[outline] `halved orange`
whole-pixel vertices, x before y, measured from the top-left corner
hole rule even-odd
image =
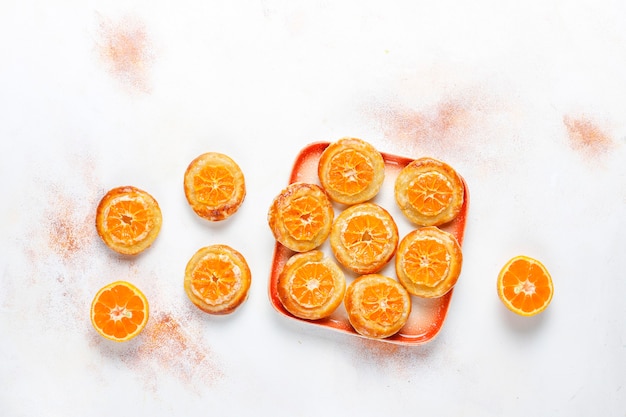
[[[397,225],[389,212],[377,204],[367,202],[348,207],[337,216],[331,230],[330,241],[331,248],[337,260],[345,267],[359,274],[368,274],[380,271],[395,254],[399,238]]]
[[[149,317],[149,307],[147,299],[141,291],[131,283],[124,281],[117,281],[107,285],[98,291],[91,304],[90,317],[93,326],[99,334],[108,339],[119,342],[127,341],[135,337],[144,329]]]
[[[329,235],[334,217],[334,211],[331,203],[325,191],[319,185],[300,182],[295,182],[286,187],[281,193],[274,198],[267,217],[269,226],[276,240],[291,250],[298,252],[304,252],[315,249],[323,243]]]
[[[247,298],[251,282],[251,274],[247,262],[242,254],[229,246],[221,244],[216,244],[199,249],[189,261],[186,267],[184,281],[184,288],[187,295],[194,305],[206,312],[212,314],[227,314],[232,312],[244,302]]]
[[[386,338],[398,332],[406,323],[411,312],[412,305],[410,295],[402,285],[392,278],[379,274],[370,274],[358,277],[348,285],[344,299],[344,305],[348,314],[349,322],[359,334],[374,338]]]
[[[346,282],[344,274],[340,267],[333,261],[325,256],[323,252],[318,250],[314,250],[306,253],[298,253],[289,258],[277,281],[278,296],[284,307],[292,314],[297,317],[310,320],[320,319],[330,316],[342,302],[345,292]]]
[[[162,216],[160,208],[156,200],[149,193],[132,186],[123,186],[112,189],[106,193],[99,203],[96,213],[96,228],[99,235],[108,247],[117,252],[128,255],[136,255],[150,246],[159,234],[162,223]]]
[[[456,283],[460,274],[463,260],[461,247],[453,235],[434,226],[428,226],[411,231],[402,239],[398,248],[396,259],[396,272],[398,279],[410,294],[422,297],[431,298],[440,297],[449,291]]]
[[[343,138],[330,144],[321,154],[318,165],[318,175],[321,184],[328,193],[331,199],[341,204],[357,204],[370,200],[380,191],[384,178],[385,164],[382,155],[374,146],[363,140],[356,138]]]
[[[455,218],[462,208],[464,197],[464,188],[463,181],[454,169],[446,163],[430,158],[424,157],[413,161],[403,168],[396,179],[394,190],[396,201],[400,209],[410,221],[420,226],[434,226],[446,223]]]
[[[237,211],[243,202],[246,194],[245,180],[242,170],[236,162],[225,154],[214,152],[208,152],[197,157],[189,164],[184,176],[184,190],[188,203],[197,215],[210,221],[220,221],[229,217]]]
[[[507,308],[516,313],[523,316],[533,316],[545,310],[552,300],[554,289],[552,279],[547,269],[540,261],[524,255],[520,255],[514,257],[508,261],[500,271],[497,282],[497,286],[498,294],[501,300]]]

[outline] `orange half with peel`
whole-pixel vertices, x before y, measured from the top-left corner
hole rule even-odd
[[[533,258],[523,255],[519,255],[512,258],[505,264],[498,275],[497,288],[499,297],[506,307],[510,310],[522,316],[533,316],[540,313],[546,309],[552,300],[554,290],[552,278],[547,269],[541,262]]]
[[[124,281],[117,281],[107,285],[98,291],[91,304],[90,315],[92,325],[100,335],[108,339],[119,342],[127,341],[135,337],[144,329],[149,317],[149,306],[145,295],[131,283]]]

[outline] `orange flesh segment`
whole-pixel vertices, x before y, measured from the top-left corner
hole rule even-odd
[[[453,193],[453,188],[445,176],[437,172],[427,172],[419,175],[411,182],[407,192],[410,204],[417,210],[423,214],[433,216],[438,214],[448,207],[452,199]]]
[[[393,324],[402,316],[404,307],[404,299],[397,289],[386,285],[380,285],[370,286],[365,289],[362,298],[362,306],[367,319],[381,324],[387,326]]]
[[[145,311],[145,306],[143,300],[127,287],[122,285],[117,285],[103,292],[94,305],[94,324],[106,334],[110,335],[118,339],[124,339],[130,334],[135,332],[144,319]]]
[[[301,196],[303,197],[294,198],[291,202],[288,209],[284,212],[285,226],[292,237],[298,240],[309,240],[314,238],[317,234],[321,225],[324,220],[324,216],[323,209],[318,200],[310,196]]]
[[[121,199],[110,206],[106,222],[109,233],[115,239],[122,242],[135,241],[139,237],[143,235],[147,232],[147,225],[150,213],[146,206],[135,200]]]
[[[367,158],[361,153],[351,149],[347,149],[340,152],[332,158],[329,171],[329,185],[334,189],[344,195],[355,195],[367,188],[373,179],[375,173]]]
[[[450,261],[450,257],[444,244],[436,239],[427,238],[417,240],[411,244],[404,261],[404,268],[409,278],[415,283],[431,287],[435,287],[446,275]]]
[[[194,272],[192,279],[192,286],[194,290],[203,300],[209,304],[219,304],[234,294],[240,284],[239,283],[238,274],[239,268],[226,258],[214,254],[210,254],[200,261]]]
[[[349,220],[344,232],[341,236],[345,247],[357,255],[360,260],[365,263],[376,260],[386,247],[389,237],[387,230],[383,221],[376,216],[368,215],[357,216]]]
[[[550,280],[539,265],[520,259],[510,264],[502,280],[502,292],[503,296],[514,308],[526,313],[532,313],[537,310],[542,308],[551,297],[551,284]]]
[[[320,263],[310,263],[304,265],[296,270],[292,285],[292,294],[304,308],[314,308],[323,305],[331,296],[334,289],[334,281],[331,273],[326,266]]]
[[[194,187],[198,201],[204,204],[212,206],[222,204],[229,201],[235,190],[234,177],[228,169],[220,165],[210,165],[206,164],[194,178]]]

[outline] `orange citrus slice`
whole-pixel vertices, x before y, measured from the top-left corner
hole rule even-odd
[[[329,235],[334,217],[334,211],[331,203],[325,191],[318,185],[299,182],[291,184],[275,197],[269,210],[267,218],[269,226],[276,240],[291,250],[298,252],[304,252],[315,249],[323,243]]]
[[[361,203],[347,208],[338,215],[331,229],[330,240],[331,249],[339,262],[348,269],[360,274],[368,274],[380,271],[389,261],[395,253],[399,239],[397,226],[391,215],[382,207],[373,203]]]
[[[460,245],[453,235],[434,226],[429,226],[411,231],[402,239],[398,248],[396,259],[396,272],[398,279],[411,295],[429,298],[440,297],[449,291],[456,283],[461,271],[463,257]]]
[[[395,280],[380,274],[369,274],[357,278],[348,285],[344,299],[344,305],[348,314],[349,322],[358,333],[364,336],[375,338],[386,338],[398,332],[406,323],[411,312],[412,303],[409,294],[403,286]]]
[[[462,180],[455,170],[446,163],[430,158],[421,158],[413,161],[403,168],[396,179],[394,191],[396,201],[400,209],[410,221],[420,226],[434,226],[446,223],[455,218],[462,208],[464,197],[464,186]]]
[[[227,314],[232,312],[244,302],[247,298],[251,282],[251,274],[247,263],[242,254],[227,245],[217,244],[199,249],[191,258],[186,266],[184,282],[184,288],[187,295],[194,305],[206,312],[212,314]]]
[[[129,282],[118,281],[107,285],[98,291],[93,300],[90,313],[91,321],[93,326],[99,334],[108,339],[119,342],[130,340],[139,334],[146,325],[149,315],[149,307],[147,299],[141,291]]]
[[[140,253],[151,245],[159,234],[162,223],[162,215],[157,201],[148,193],[133,186],[121,186],[113,189],[106,193],[99,203],[96,213],[96,228],[99,235],[108,247],[117,252],[128,255],[134,255]]]
[[[184,190],[188,203],[197,215],[210,221],[220,221],[229,217],[237,211],[242,204],[246,194],[245,179],[242,171],[235,161],[228,156],[217,152],[208,152],[197,157],[189,165],[184,176]]]
[[[370,200],[378,193],[383,183],[385,163],[381,153],[370,144],[360,139],[354,138],[343,138],[327,146],[321,155],[318,165],[318,174],[320,182],[332,200],[344,204],[356,204]]]
[[[533,316],[545,310],[551,301],[553,296],[553,284],[551,276],[544,265],[537,260],[526,256],[521,255],[512,258],[503,267],[498,276],[497,285],[498,294],[501,300],[507,308],[516,313],[523,316]]]
[[[342,302],[345,291],[346,283],[344,274],[340,267],[330,259],[326,257],[322,251],[315,250],[310,252],[294,254],[287,262],[277,281],[278,296],[284,307],[292,314],[297,317],[310,320],[320,319],[330,316]]]

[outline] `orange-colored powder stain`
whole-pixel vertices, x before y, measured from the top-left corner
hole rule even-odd
[[[181,324],[171,314],[161,313],[150,320],[145,330],[144,341],[139,347],[137,355],[140,360],[150,362],[157,366],[160,371],[168,371],[183,382],[191,385],[198,383],[204,386],[209,386],[223,377],[223,373],[213,360],[210,349],[184,330]]]
[[[438,153],[443,149],[452,150],[452,151],[464,148],[466,144],[464,136],[471,130],[475,122],[472,112],[472,102],[451,99],[440,103],[435,106],[420,111],[410,108],[392,105],[381,106],[373,110],[373,116],[379,120],[383,135],[387,140],[407,146],[412,150],[418,149],[425,152]]]
[[[54,253],[65,261],[69,261],[86,248],[95,240],[95,233],[89,218],[80,218],[73,208],[73,201],[66,196],[61,195],[57,195],[55,199],[56,211],[47,213],[48,229],[48,246]]]
[[[612,139],[603,130],[587,117],[574,117],[565,115],[563,118],[563,122],[567,130],[570,146],[575,150],[593,156],[597,156],[606,152],[612,147],[613,143]]]
[[[125,86],[134,90],[144,92],[150,92],[149,72],[154,61],[154,54],[152,44],[149,38],[145,25],[137,19],[128,17],[118,21],[102,20],[99,26],[100,39],[98,43],[98,52],[108,71],[112,75]]]

